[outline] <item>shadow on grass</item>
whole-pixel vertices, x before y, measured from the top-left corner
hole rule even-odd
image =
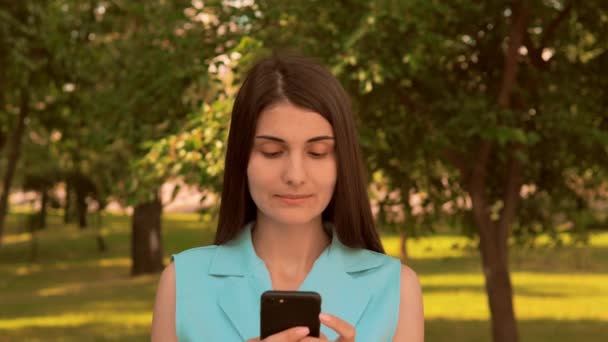
[[[0,341],[30,341],[94,341],[150,341],[149,328],[140,326],[88,324],[77,326],[69,325],[65,326],[43,327],[30,327],[21,329],[7,330],[0,329]]]
[[[59,229],[50,227],[42,231],[38,239],[37,252],[37,257],[34,262],[30,262],[30,254],[31,240],[26,240],[3,245],[0,249],[0,264],[37,264],[46,265],[64,261],[72,263],[89,262],[103,258],[121,257],[130,256],[130,244],[125,242],[130,241],[130,231],[127,227],[118,228],[103,228],[103,235],[107,248],[106,252],[99,252],[97,244],[97,232],[92,228],[81,231],[74,226],[66,226]],[[215,232],[209,229],[198,229],[183,228],[181,222],[178,229],[173,224],[173,220],[163,221],[164,251],[166,256],[191,248],[211,244],[214,236]],[[166,237],[170,234],[171,238]]]
[[[0,335],[7,341],[149,341],[149,326],[131,325],[126,321],[124,325],[105,324],[62,325],[50,327],[34,327],[0,330]],[[592,320],[569,321],[551,320],[525,320],[518,322],[519,333],[521,342],[559,342],[574,341],[601,342],[605,341],[605,333],[608,329],[608,322]],[[425,323],[425,340],[429,342],[491,342],[490,324],[488,321],[427,319]]]
[[[521,342],[541,342],[545,341],[552,342],[580,341],[591,342],[598,342],[605,341],[605,332],[608,331],[608,321],[588,320],[576,320],[572,321],[558,320],[521,320],[517,323]],[[489,321],[456,320],[428,319],[425,323],[425,340],[431,342],[448,342],[459,341],[474,342],[491,342],[491,327]]]
[[[404,263],[414,269],[418,273],[422,275],[440,275],[450,273],[479,273],[481,269],[480,261],[478,256],[464,256],[460,257],[449,257],[433,259],[432,258],[414,259],[407,259]]]
[[[0,322],[4,319],[11,320],[30,317],[51,316],[61,313],[73,313],[77,315],[81,313],[106,312],[121,312],[142,311],[151,312],[159,275],[150,275],[133,278],[127,275],[120,275],[121,269],[116,269],[113,274],[74,273],[78,274],[81,278],[58,279],[52,280],[42,275],[36,279],[19,279],[19,288],[9,287],[0,294],[0,301],[2,305],[0,312]]]
[[[540,284],[535,289],[528,286],[516,285],[514,287],[514,293],[518,298],[528,297],[548,299],[569,298],[595,298],[596,295],[592,293],[578,292],[567,292],[567,293],[544,289]],[[484,284],[476,285],[462,284],[464,285],[423,285],[422,288],[424,294],[426,295],[434,293],[452,293],[452,294],[465,292],[478,294],[483,297],[487,295]]]
[[[608,261],[608,247],[567,247],[555,249],[546,248],[527,251],[513,251],[510,264],[510,270],[520,272],[537,272],[545,274],[562,274],[566,273],[585,274],[604,274],[608,273],[605,266]],[[406,259],[404,263],[408,265],[421,274],[426,275],[440,275],[450,273],[480,273],[482,269],[480,255],[467,255],[458,257],[428,258],[415,259],[415,258]]]
[[[12,327],[3,331],[0,325],[0,341],[46,341],[148,341],[149,322],[127,320],[109,323],[102,319],[96,324],[82,321],[77,325],[73,322],[59,322],[64,325],[43,326],[35,323],[37,318],[60,316],[78,317],[90,313],[105,315],[151,312],[158,275],[133,278],[129,276],[130,258],[130,229],[128,217],[110,215],[104,218],[104,234],[109,251],[98,253],[93,228],[83,232],[73,225],[64,226],[59,216],[54,216],[50,226],[40,236],[38,262],[32,264],[27,261],[28,243],[23,241],[3,246],[0,250],[0,318],[10,323],[22,318],[28,322],[24,327]],[[581,249],[566,247],[562,248],[526,251],[514,250],[512,271],[562,274],[579,273],[605,273],[605,266],[608,261],[608,249],[604,245]],[[548,320],[527,320],[519,322],[521,341],[548,341],[555,342],[576,340],[603,341],[601,332],[608,331],[608,322],[591,320],[570,321]],[[210,244],[214,234],[213,229],[205,228],[203,223],[181,217],[175,218],[168,217],[163,220],[163,245],[165,257],[189,248]],[[463,321],[428,319],[427,324],[427,341],[490,341],[490,327],[487,321]],[[474,253],[459,257],[412,259],[405,261],[421,275],[435,276],[452,275],[482,275],[479,254]],[[461,279],[451,277],[452,284],[423,286],[423,292],[427,294],[465,291],[478,293],[485,297],[483,282],[465,280],[460,286]],[[570,293],[542,292],[542,283],[537,289],[527,286],[516,288],[516,295],[540,297],[567,297]],[[13,228],[19,221],[18,217],[12,221]]]

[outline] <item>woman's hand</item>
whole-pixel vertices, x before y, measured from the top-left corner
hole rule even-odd
[[[248,340],[247,342],[310,342],[329,341],[325,335],[321,333],[320,338],[312,337],[307,337],[308,333],[308,328],[304,327],[294,327],[270,336],[262,341],[257,338]],[[319,317],[321,323],[338,333],[339,337],[335,342],[355,342],[356,331],[355,328],[345,321],[333,315],[323,313],[319,315]]]
[[[335,342],[355,342],[356,330],[355,328],[345,321],[335,316],[323,313],[319,315],[321,323],[338,333],[339,337]],[[310,337],[306,337],[300,340],[300,342],[310,342],[325,341],[329,341],[325,335],[321,333],[321,338]]]
[[[306,327],[295,327],[283,331],[279,333],[270,336],[261,341],[257,338],[247,340],[247,342],[296,342],[300,341],[304,338],[309,334],[309,329]]]

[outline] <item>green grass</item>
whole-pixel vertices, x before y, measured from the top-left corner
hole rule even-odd
[[[29,235],[21,231],[26,213],[18,212],[8,216],[4,247],[0,248],[0,341],[148,341],[156,284],[159,275],[130,277],[129,241],[130,223],[128,217],[108,214],[104,216],[102,230],[109,248],[105,254],[97,252],[94,229],[81,231],[73,225],[63,225],[58,214],[50,215],[49,228],[39,233],[39,249],[37,262],[29,262]],[[604,341],[608,323],[608,233],[592,234],[590,247],[541,248],[536,250],[511,249],[511,263],[515,309],[522,341]],[[440,235],[408,241],[410,256],[407,263],[417,271],[423,287],[427,341],[490,341],[487,302],[478,254],[462,236]],[[214,232],[195,215],[165,215],[163,247],[168,260],[171,253],[210,242]],[[386,236],[382,239],[389,254],[397,254],[398,237]]]

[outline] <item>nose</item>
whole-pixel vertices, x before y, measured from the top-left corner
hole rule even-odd
[[[301,185],[305,183],[307,175],[306,173],[304,161],[302,157],[299,153],[291,153],[287,161],[283,174],[283,180],[289,185],[296,187]]]

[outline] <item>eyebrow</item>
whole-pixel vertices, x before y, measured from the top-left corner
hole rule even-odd
[[[274,141],[285,144],[287,142],[286,141],[280,138],[275,136],[265,135],[259,135],[254,138],[258,139],[262,139]],[[332,136],[317,136],[307,140],[307,143],[315,142],[325,140],[334,140],[336,139]]]

